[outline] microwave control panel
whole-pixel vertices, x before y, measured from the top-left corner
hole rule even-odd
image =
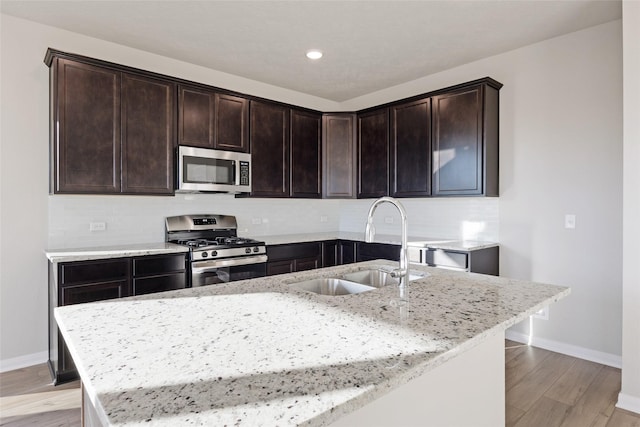
[[[249,185],[250,183],[250,179],[249,162],[243,161],[238,162],[240,163],[239,168],[240,180],[239,184],[242,185]]]

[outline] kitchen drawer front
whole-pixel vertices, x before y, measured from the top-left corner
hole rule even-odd
[[[141,278],[133,278],[133,295],[141,295],[151,293],[182,289],[186,287],[186,275],[184,272],[174,274]]]
[[[125,297],[130,295],[129,286],[129,279],[122,280],[63,287],[60,288],[60,296],[61,306],[92,302]]]
[[[185,271],[186,267],[186,258],[185,254],[170,254],[172,255],[150,256],[146,256],[133,259],[133,277],[157,275]]]
[[[60,264],[60,286],[65,286],[73,284],[96,282],[103,282],[129,278],[130,272],[130,258],[119,258],[121,259],[90,261],[83,261]]]
[[[357,242],[356,256],[357,262],[379,259],[383,259],[395,261],[398,261],[400,257],[400,251],[401,247],[398,245],[379,243],[371,243]]]
[[[295,259],[317,257],[321,257],[321,242],[313,242],[311,243],[301,243],[277,245],[267,246],[267,254],[269,262],[290,259]]]
[[[469,266],[467,253],[452,252],[439,249],[427,249],[422,251],[424,259],[422,262],[431,266],[443,267],[467,270]]]
[[[300,272],[298,271],[303,271],[315,269],[322,267],[322,259],[320,256],[316,256],[312,257],[297,259],[295,261],[295,271]]]

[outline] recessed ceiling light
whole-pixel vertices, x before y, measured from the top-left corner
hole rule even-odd
[[[320,51],[316,49],[308,50],[306,54],[307,58],[314,60],[320,59],[323,55],[324,54]]]

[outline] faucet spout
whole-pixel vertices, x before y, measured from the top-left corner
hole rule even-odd
[[[393,272],[394,276],[399,278],[400,299],[403,300],[406,298],[406,286],[408,275],[408,261],[407,238],[407,217],[405,209],[399,201],[391,197],[382,197],[373,202],[369,210],[365,230],[365,241],[369,243],[374,241],[375,229],[373,225],[373,217],[376,210],[379,205],[385,203],[389,203],[396,207],[400,214],[401,218],[401,246],[399,262],[399,268]]]

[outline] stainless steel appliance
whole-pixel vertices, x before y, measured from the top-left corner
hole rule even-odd
[[[243,238],[237,236],[237,222],[235,216],[203,214],[201,215],[187,215],[166,217],[166,241],[186,246],[190,249],[189,257],[190,263],[190,282],[192,287],[208,285],[265,276],[267,259],[265,242]]]
[[[247,193],[251,191],[251,154],[185,146],[178,146],[176,192],[212,192]]]

